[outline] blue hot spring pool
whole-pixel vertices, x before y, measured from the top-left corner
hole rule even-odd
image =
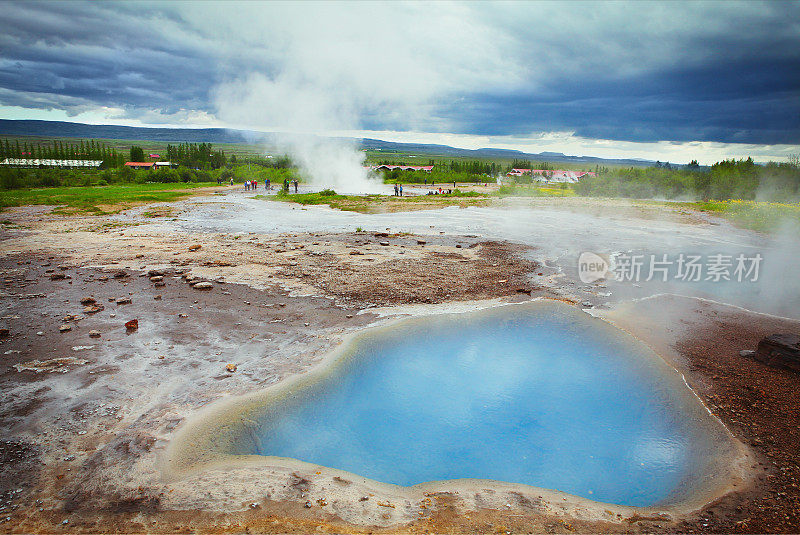
[[[641,507],[667,501],[700,469],[698,459],[711,448],[705,431],[697,422],[703,409],[676,373],[641,344],[608,325],[568,306],[506,306],[487,312],[447,315],[408,321],[356,339],[333,368],[320,379],[296,386],[266,407],[253,441],[256,454],[290,458],[351,472],[377,481],[405,486],[433,481],[466,478],[490,479],[557,490],[603,502]]]

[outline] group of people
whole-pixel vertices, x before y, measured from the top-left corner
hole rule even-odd
[[[246,180],[244,183],[245,191],[256,191],[258,186],[257,185],[257,180]],[[268,192],[271,188],[271,181],[268,179],[264,181],[264,187]],[[235,184],[234,183],[233,179],[231,179],[231,185]]]
[[[403,188],[402,184],[397,184],[397,182],[394,186],[394,196],[403,196]]]
[[[451,194],[453,190],[451,189],[444,190],[440,187],[439,186],[438,190],[428,191],[426,195],[450,194]]]
[[[294,187],[294,193],[298,193],[298,182],[296,179],[291,181],[287,178],[284,181],[283,186],[283,190],[287,192],[289,191],[290,187],[290,185]]]

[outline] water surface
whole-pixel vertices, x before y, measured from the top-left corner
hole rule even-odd
[[[697,423],[701,408],[676,374],[631,338],[613,335],[615,329],[566,306],[505,307],[488,313],[454,314],[412,321],[356,341],[349,354],[332,373],[313,385],[299,388],[267,409],[257,435],[256,454],[287,457],[352,472],[378,481],[406,486],[432,481],[465,478],[489,479],[555,489],[599,501],[639,506],[664,502],[692,477],[710,446],[707,434]]]

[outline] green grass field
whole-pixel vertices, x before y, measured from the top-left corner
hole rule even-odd
[[[786,224],[793,224],[800,228],[800,203],[781,203],[740,200],[728,200],[726,201],[705,201],[682,203],[686,206],[705,212],[709,212],[727,219],[737,226],[761,232],[773,232],[779,230]]]
[[[41,188],[0,191],[0,208],[29,205],[53,205],[60,206],[58,211],[64,213],[85,213],[100,214],[113,213],[136,204],[174,201],[192,195],[196,189],[206,187],[217,187],[217,183],[177,183],[171,184],[149,183],[147,184],[132,184],[101,186]]]

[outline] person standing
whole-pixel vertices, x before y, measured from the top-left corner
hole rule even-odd
[[[399,196],[403,197],[403,186],[401,183],[399,186]]]
[[[398,188],[398,184],[396,182],[394,185],[394,196],[398,196],[398,192],[399,192]]]
[[[298,181],[296,178],[294,181],[294,186],[295,194],[299,193],[298,192]]]
[[[271,188],[271,181],[270,179],[266,179],[265,182],[265,190],[269,191]]]

